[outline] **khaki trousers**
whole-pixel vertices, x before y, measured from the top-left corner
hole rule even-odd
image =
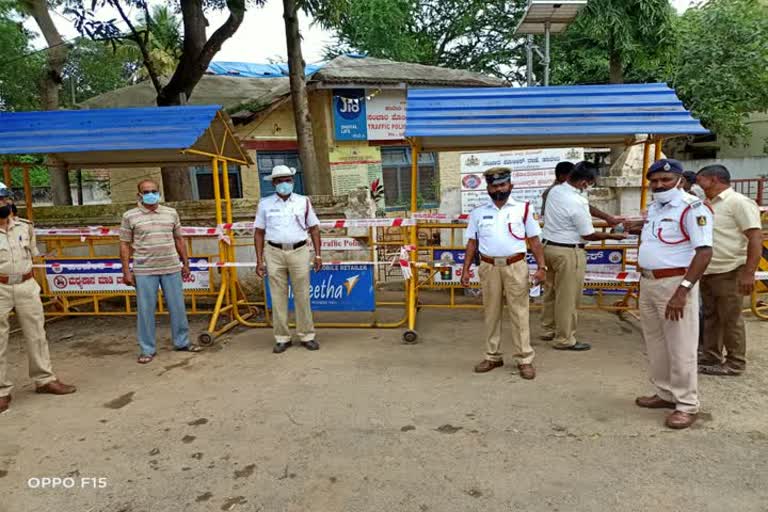
[[[649,363],[649,374],[651,382],[656,388],[656,394],[663,399],[677,404],[676,409],[683,412],[694,414],[698,412],[699,406],[697,387],[697,358],[699,323],[699,284],[695,285],[689,292],[682,319],[676,321],[666,320],[665,315],[667,303],[683,280],[683,276],[658,279],[642,278],[639,306],[643,335],[646,344]]]
[[[576,331],[578,316],[577,312],[583,290],[583,285],[586,267],[586,251],[579,248],[570,248],[545,245],[544,250],[545,259],[548,270],[546,274],[545,291],[543,302],[544,308],[542,315],[542,327],[545,334],[554,334],[554,344],[561,347],[572,346],[576,344]]]
[[[18,285],[10,285],[0,284],[0,396],[9,396],[13,387],[8,378],[7,363],[7,358],[9,331],[9,314],[14,308],[25,339],[30,377],[38,387],[55,380],[51,364],[48,344],[44,327],[44,316],[42,303],[40,297],[40,287],[34,279],[30,279]]]
[[[503,266],[495,266],[485,262],[481,262],[478,273],[481,281],[486,335],[486,359],[492,361],[502,361],[501,342],[501,331],[504,299],[506,299],[509,312],[511,329],[509,335],[512,348],[512,356],[517,359],[519,364],[529,364],[533,361],[534,353],[530,343],[529,312],[529,279],[528,266],[524,259],[511,265]]]
[[[315,339],[315,332],[310,303],[310,252],[307,245],[291,251],[285,251],[266,244],[265,249],[265,258],[271,294],[274,335],[277,343],[283,343],[291,341],[288,319],[289,285],[289,277],[293,294],[296,315],[297,331],[300,341],[307,342]]]
[[[739,279],[743,266],[730,272],[706,275],[701,278],[701,292],[704,312],[703,337],[704,362],[711,363],[723,363],[723,351],[725,348],[725,362],[729,367],[743,371],[746,367],[746,331],[742,313],[743,297],[739,289]]]

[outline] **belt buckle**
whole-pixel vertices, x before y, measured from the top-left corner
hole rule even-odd
[[[493,263],[495,267],[504,266],[508,266],[508,262],[507,264],[508,258],[506,257],[494,257],[493,259]]]
[[[23,275],[21,274],[9,274],[8,277],[8,285],[17,285],[22,283],[23,281]]]
[[[281,247],[283,251],[289,251],[293,250],[294,246],[294,244],[281,244]]]

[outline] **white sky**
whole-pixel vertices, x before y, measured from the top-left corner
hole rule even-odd
[[[268,0],[264,8],[251,7],[247,12],[243,23],[236,34],[224,44],[221,51],[214,57],[215,61],[265,62],[271,58],[285,62],[286,48],[281,0]],[[311,24],[311,20],[302,14],[300,20],[303,42],[304,59],[308,62],[315,62],[322,59],[323,49],[326,45],[333,42],[333,34]],[[54,21],[65,39],[72,39],[78,35],[71,22],[61,15],[56,15]],[[209,14],[209,34],[219,26],[226,18],[225,11]],[[671,0],[675,8],[682,12],[696,0]],[[38,31],[34,20],[28,20],[25,24],[30,30]],[[120,18],[116,12],[105,11],[104,18]],[[36,41],[35,47],[41,48],[45,46],[45,41],[40,36]],[[154,4],[163,4],[158,0],[150,0]]]

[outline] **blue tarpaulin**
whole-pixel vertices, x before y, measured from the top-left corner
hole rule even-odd
[[[206,73],[219,76],[236,76],[246,78],[264,78],[287,77],[289,72],[287,64],[283,63],[266,64],[237,62],[211,62]],[[325,65],[325,62],[313,64],[307,64],[305,67],[305,76],[311,76]]]

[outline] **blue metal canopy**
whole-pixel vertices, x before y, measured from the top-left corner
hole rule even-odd
[[[47,154],[53,162],[72,167],[126,167],[152,165],[186,165],[210,161],[213,156],[246,164],[250,160],[232,133],[230,121],[219,105],[63,111],[17,112],[0,112],[0,155],[25,154]]]
[[[423,149],[458,149],[597,146],[623,144],[634,141],[637,135],[667,136],[709,133],[685,108],[672,89],[663,83],[652,84],[563,86],[549,87],[453,89],[410,89],[407,98],[406,137],[417,138]]]

